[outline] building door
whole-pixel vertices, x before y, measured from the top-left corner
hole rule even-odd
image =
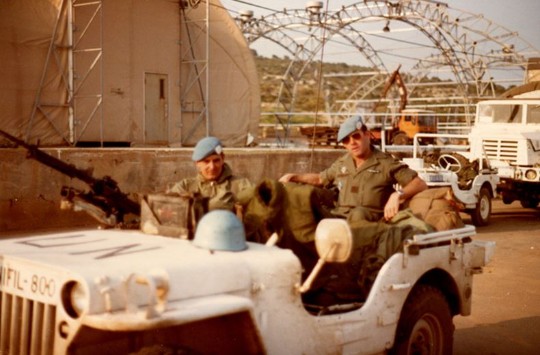
[[[168,144],[168,76],[165,74],[145,73],[145,112],[144,127],[145,143],[158,144]]]

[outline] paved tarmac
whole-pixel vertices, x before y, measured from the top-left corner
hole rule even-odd
[[[472,315],[467,317],[454,317],[456,328],[454,342],[454,354],[463,355],[471,354],[498,355],[540,354],[540,209],[523,209],[518,201],[506,206],[499,200],[494,200],[493,205],[493,213],[490,225],[477,228],[477,239],[495,241],[497,245],[492,262],[485,268],[483,274],[475,275],[473,286],[473,294]],[[464,214],[465,223],[471,223]]]

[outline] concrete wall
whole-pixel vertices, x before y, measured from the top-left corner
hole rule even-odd
[[[60,210],[60,189],[65,185],[88,191],[88,186],[77,180],[68,177],[27,157],[23,149],[2,148],[0,152],[0,233],[6,235],[13,231],[31,230],[83,226],[93,226],[97,223],[85,213]],[[118,182],[121,190],[136,199],[143,194],[164,191],[168,185],[188,176],[194,175],[196,170],[190,158],[193,150],[186,148],[164,149],[89,149],[57,148],[43,150],[47,153],[79,168],[92,170],[93,177],[98,178],[108,175]],[[225,149],[226,160],[231,166],[235,174],[249,177],[255,183],[265,178],[277,179],[286,172],[317,172],[327,167],[339,156],[345,154],[343,150],[333,149],[326,150],[250,149],[231,149]]]

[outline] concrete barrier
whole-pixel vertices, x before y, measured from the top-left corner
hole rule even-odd
[[[83,190],[88,190],[87,184],[68,177],[31,159],[26,159],[26,152],[22,149],[2,148],[0,156],[0,234],[7,235],[14,231],[98,225],[87,213],[60,210],[60,191],[63,186],[69,186]],[[88,169],[96,179],[109,176],[118,182],[120,189],[135,199],[144,194],[165,191],[168,185],[186,177],[194,175],[196,171],[191,158],[192,148],[123,148],[48,148],[43,150],[49,154],[81,169]],[[286,172],[318,172],[329,166],[338,157],[343,154],[344,150],[328,149],[313,150],[307,149],[262,149],[258,148],[240,149],[230,148],[225,150],[226,159],[236,175],[246,176],[256,183],[265,178],[277,179]]]

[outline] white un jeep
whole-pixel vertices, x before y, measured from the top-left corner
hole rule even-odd
[[[205,247],[197,246],[194,241],[144,234],[138,231],[114,230],[86,230],[0,240],[0,323],[0,354],[93,354],[164,353],[168,349],[184,354],[366,354],[390,352],[436,354],[451,353],[453,337],[452,317],[471,313],[472,278],[491,259],[494,243],[474,241],[474,226],[417,236],[405,243],[404,252],[393,255],[382,267],[365,302],[361,304],[337,305],[315,312],[303,306],[301,293],[308,289],[318,270],[327,262],[343,261],[351,250],[350,234],[343,220],[327,219],[321,222],[317,230],[317,249],[321,258],[314,272],[302,285],[300,260],[291,251],[269,245],[246,243],[241,251],[219,251],[210,244]]]

